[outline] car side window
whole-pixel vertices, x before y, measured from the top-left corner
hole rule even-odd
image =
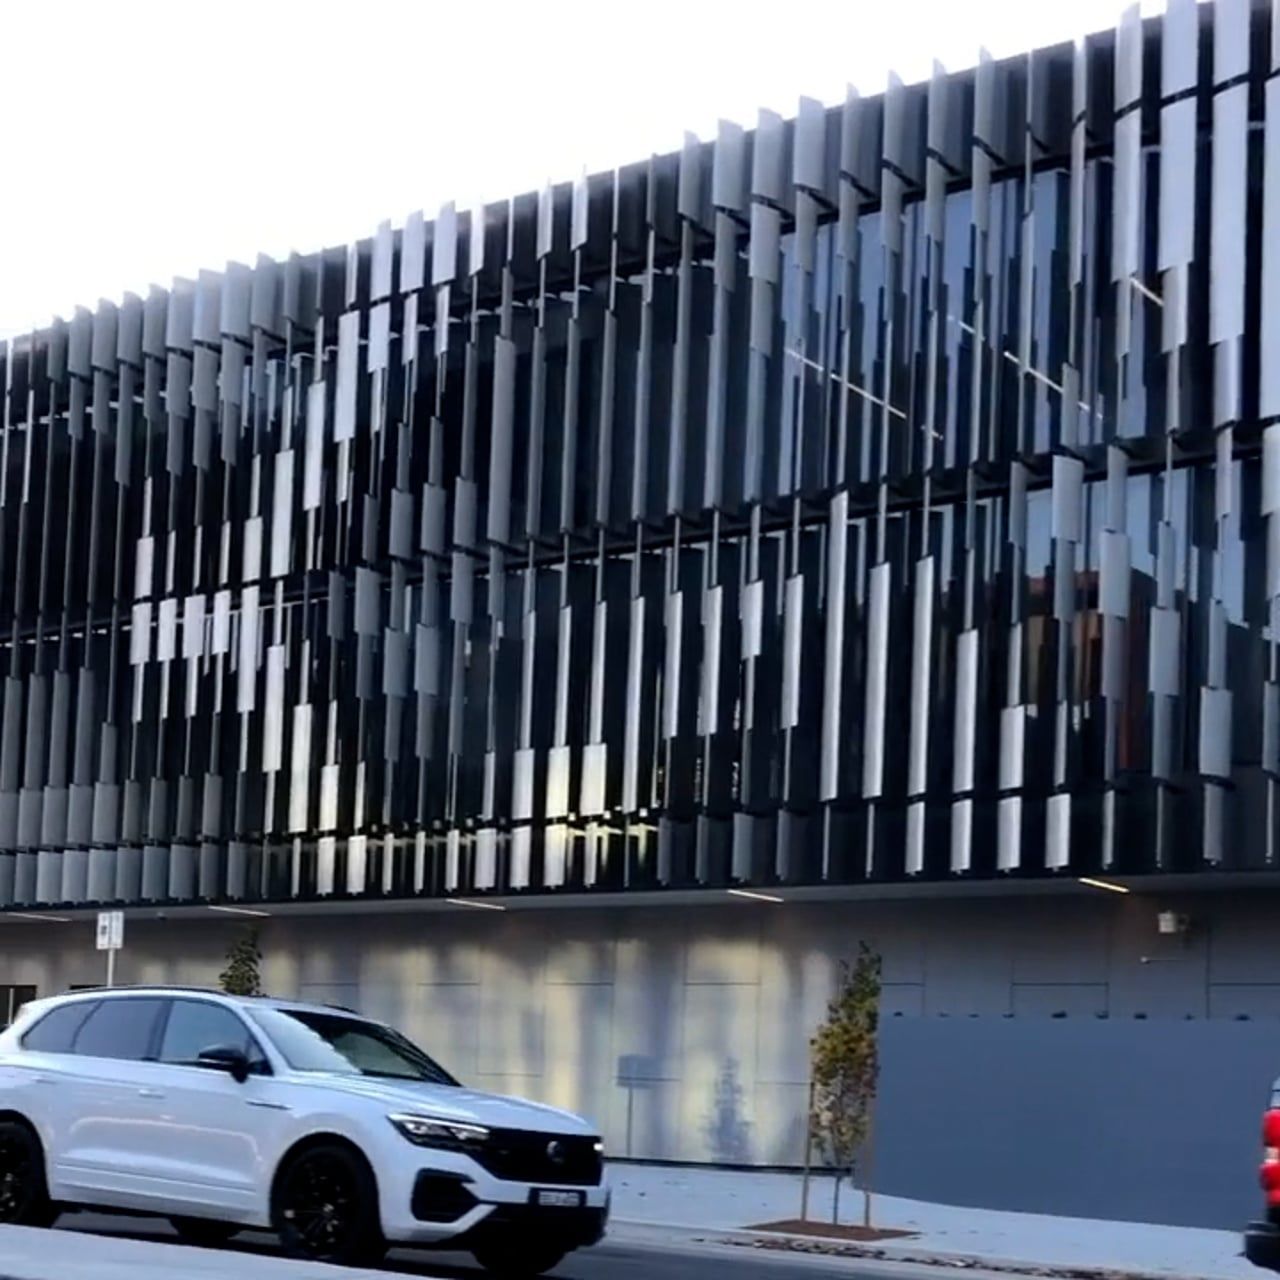
[[[21,1042],[24,1049],[34,1052],[58,1054],[70,1053],[77,1033],[98,1004],[94,1001],[80,1001],[56,1007],[39,1019],[32,1028],[25,1033]]]
[[[118,1059],[141,1060],[150,1056],[156,1020],[165,1002],[157,998],[107,999],[99,1002],[78,1029],[72,1040],[72,1050],[76,1055]]]
[[[159,1061],[172,1064],[195,1064],[201,1052],[213,1048],[235,1048],[243,1052],[252,1064],[263,1057],[244,1022],[228,1008],[205,1001],[178,999],[171,1002],[169,1015],[161,1041]]]

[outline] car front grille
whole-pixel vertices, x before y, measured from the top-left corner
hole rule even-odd
[[[599,1138],[505,1129],[491,1129],[489,1141],[481,1148],[469,1152],[477,1162],[495,1177],[507,1181],[576,1186],[596,1186],[602,1181],[603,1159],[596,1149]]]

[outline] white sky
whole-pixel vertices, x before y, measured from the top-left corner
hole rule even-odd
[[[502,197],[676,148],[686,127],[709,138],[721,116],[751,125],[762,105],[791,116],[801,93],[834,104],[850,82],[866,94],[880,91],[891,68],[910,81],[925,78],[935,57],[951,71],[972,65],[981,45],[1000,57],[1115,24],[1123,0],[682,0],[217,0],[12,0],[4,6],[4,64],[0,74],[0,337],[25,331],[75,307],[235,260],[314,249],[368,235],[383,217],[399,225],[408,211]],[[1143,13],[1162,11],[1162,0],[1143,0]]]

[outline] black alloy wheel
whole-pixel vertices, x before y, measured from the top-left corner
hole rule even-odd
[[[492,1275],[503,1280],[533,1280],[546,1274],[558,1265],[566,1255],[567,1251],[555,1245],[534,1243],[522,1245],[516,1241],[475,1247],[473,1254],[478,1264]]]
[[[24,1124],[14,1121],[0,1122],[0,1223],[41,1227],[50,1226],[58,1213],[48,1198],[42,1147],[34,1132]]]
[[[287,1252],[310,1259],[341,1264],[364,1264],[378,1261],[387,1251],[380,1229],[376,1183],[366,1162],[357,1152],[337,1142],[311,1145],[291,1158],[279,1178],[273,1200],[272,1222]]]
[[[215,1248],[226,1244],[238,1234],[240,1229],[237,1225],[211,1219],[176,1217],[170,1219],[172,1225],[183,1242],[194,1246]]]

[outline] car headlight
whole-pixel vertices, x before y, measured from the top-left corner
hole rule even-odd
[[[602,1140],[596,1140],[593,1145],[593,1149],[596,1154],[603,1156],[604,1150],[604,1145]]]
[[[411,1142],[420,1146],[458,1150],[473,1148],[485,1144],[490,1136],[490,1130],[484,1126],[426,1115],[412,1114],[393,1114],[387,1118],[401,1134]]]

